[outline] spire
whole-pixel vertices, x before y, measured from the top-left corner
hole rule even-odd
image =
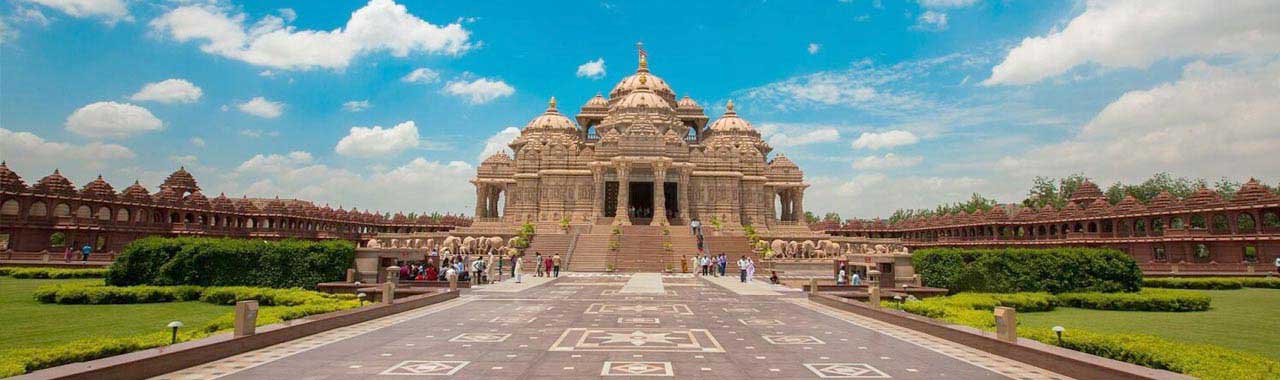
[[[637,42],[636,46],[638,51],[638,61],[639,63],[637,72],[648,72],[647,63],[647,54],[644,49],[642,42]]]
[[[557,108],[557,104],[556,97],[552,96],[549,101],[548,106],[549,104],[549,109],[554,110]]]
[[[726,108],[726,114],[732,114],[736,113],[734,110],[734,104],[732,100],[731,99],[727,101]]]

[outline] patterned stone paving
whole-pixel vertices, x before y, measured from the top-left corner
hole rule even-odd
[[[552,281],[516,291],[489,292],[466,290],[462,298],[405,313],[334,330],[170,374],[155,379],[251,379],[334,380],[420,377],[462,379],[599,379],[660,377],[690,379],[1068,379],[1056,374],[919,333],[808,302],[800,292],[776,292],[770,295],[746,295],[757,290],[737,291],[732,283],[713,283],[686,275],[657,275],[667,291],[638,299],[617,294],[630,279],[625,275],[567,273]]]

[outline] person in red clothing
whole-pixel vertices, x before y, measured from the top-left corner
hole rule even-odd
[[[434,266],[428,266],[425,271],[425,276],[427,281],[434,281],[438,280],[438,272]]]
[[[552,272],[553,262],[553,258],[549,256],[543,258],[544,264],[545,272],[547,276],[550,276]]]

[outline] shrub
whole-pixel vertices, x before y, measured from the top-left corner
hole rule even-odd
[[[199,287],[193,286],[174,286],[170,287],[148,286],[116,287],[85,284],[57,284],[41,286],[35,290],[34,296],[37,301],[44,303],[71,304],[120,304],[153,303],[198,300],[203,289]]]
[[[3,268],[3,272],[0,275],[7,275],[17,279],[65,279],[88,278],[101,278],[106,276],[107,269],[96,268],[80,269],[44,268]]]
[[[1255,354],[1242,352],[1208,344],[1199,344],[1176,342],[1153,336],[1136,334],[1105,334],[1079,330],[1069,330],[1064,333],[1062,346],[1069,349],[1151,368],[1167,370],[1193,376],[1207,380],[1264,379],[1280,379],[1280,362]],[[1019,336],[1054,345],[1058,344],[1056,334],[1049,329],[1039,328],[1019,328]]]
[[[344,241],[313,242],[292,240],[270,242],[254,240],[199,238],[163,238],[153,237],[137,240],[129,244],[109,269],[106,278],[107,284],[120,286],[137,285],[166,285],[185,284],[205,286],[259,286],[279,288],[301,287],[314,288],[317,283],[341,279],[354,259],[354,245]]]
[[[1141,272],[1134,259],[1115,249],[1079,248],[1063,248],[1033,249],[1019,248],[987,249],[929,248],[913,252],[913,264],[916,272],[921,274],[925,285],[946,288],[954,292],[986,292],[997,293],[1038,292],[1059,293],[1084,291],[1107,292],[1137,292],[1142,284]]]
[[[1211,301],[1209,296],[1193,292],[1161,289],[1144,289],[1140,292],[1134,293],[1065,293],[1057,295],[1058,304],[1064,306],[1091,309],[1108,310],[1186,312],[1191,311],[1204,311],[1209,309]]]
[[[1216,278],[1212,277],[1200,278],[1186,278],[1170,277],[1168,278],[1149,278],[1144,280],[1143,286],[1153,288],[1193,289],[1208,290],[1221,290],[1240,289],[1246,287],[1280,289],[1280,278],[1262,278],[1254,277],[1232,278]]]

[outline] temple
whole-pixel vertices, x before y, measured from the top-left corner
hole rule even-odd
[[[787,226],[802,228],[797,221],[803,220],[804,173],[781,153],[770,157],[771,149],[751,123],[738,115],[731,100],[726,105],[724,114],[710,125],[702,107],[688,96],[679,97],[663,79],[651,73],[643,50],[635,73],[621,80],[605,97],[598,94],[586,101],[573,120],[560,112],[554,97],[544,113],[532,119],[510,145],[514,158],[499,152],[480,163],[475,180],[477,224],[519,225],[526,222],[566,222],[572,224],[650,225],[684,225],[696,219],[705,223],[713,219],[727,226],[749,225],[761,231]]]

